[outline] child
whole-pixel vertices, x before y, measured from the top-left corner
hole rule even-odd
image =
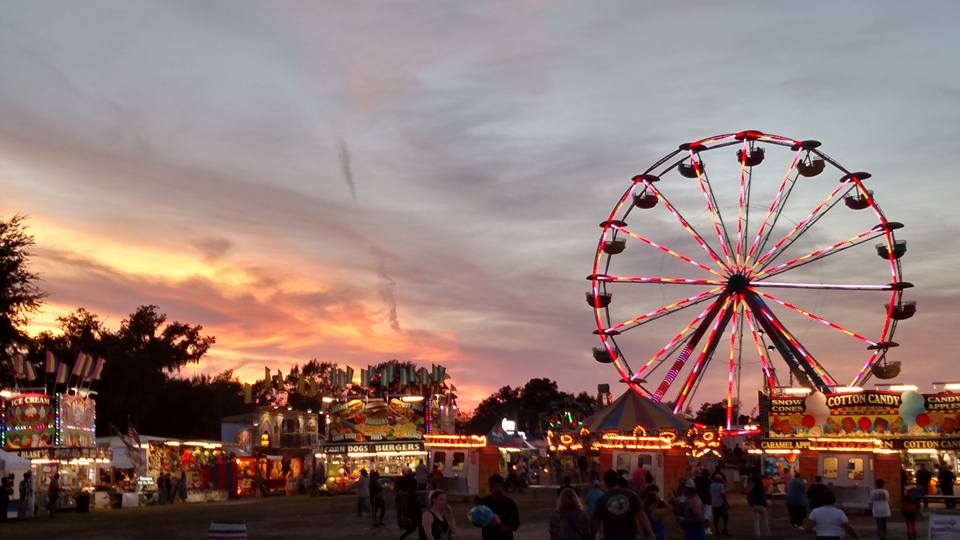
[[[922,495],[921,489],[915,485],[910,487],[904,495],[901,507],[901,512],[904,518],[906,526],[908,540],[917,540],[916,526],[916,522],[920,509],[920,503]]]
[[[871,511],[877,525],[878,540],[886,540],[887,536],[887,521],[891,514],[889,503],[890,496],[888,491],[884,488],[885,482],[881,478],[875,481],[875,489],[870,492],[869,498],[871,505]]]

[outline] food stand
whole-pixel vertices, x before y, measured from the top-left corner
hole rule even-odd
[[[331,405],[328,414],[328,439],[315,456],[326,464],[327,488],[333,491],[348,489],[359,476],[360,470],[377,471],[384,477],[401,475],[405,469],[416,467],[421,459],[426,463],[428,457],[423,438],[426,426],[424,399],[398,398],[387,399],[371,398],[356,398]]]
[[[901,492],[901,466],[910,475],[922,464],[947,466],[957,473],[957,454],[960,444],[960,394],[952,392],[921,394],[911,390],[903,392],[855,389],[849,392],[825,394],[815,392],[805,396],[787,395],[761,396],[760,421],[763,436],[751,452],[763,455],[769,470],[786,471],[785,463],[809,482],[817,475],[834,488],[842,505],[857,508],[866,507],[869,493],[875,480],[882,478],[891,494],[891,505],[898,506]],[[781,462],[779,469],[768,465]]]
[[[36,483],[37,493],[44,493],[53,475],[59,472],[61,489],[60,508],[76,507],[76,497],[83,491],[92,491],[97,482],[97,466],[110,460],[105,453],[99,452],[94,442],[95,420],[95,399],[87,393],[57,393],[53,395],[37,392],[12,393],[3,403],[2,426],[0,430],[0,447],[30,461]],[[45,498],[37,498],[41,505],[45,504]]]
[[[493,448],[488,448],[486,437],[478,435],[432,435],[425,435],[425,445],[429,455],[429,466],[431,470],[437,465],[443,474],[443,485],[439,488],[454,496],[474,496],[480,494],[482,485],[486,483],[487,478],[498,471],[497,461],[480,458],[493,453]],[[488,465],[492,462],[493,466]]]

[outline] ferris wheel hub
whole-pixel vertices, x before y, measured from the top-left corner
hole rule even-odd
[[[735,273],[729,277],[727,284],[727,290],[733,293],[742,293],[746,291],[750,284],[749,278],[745,275],[741,273]]]

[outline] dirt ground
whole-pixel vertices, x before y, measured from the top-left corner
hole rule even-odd
[[[88,514],[64,513],[53,519],[38,517],[26,522],[13,521],[0,525],[0,539],[138,539],[204,539],[211,521],[246,522],[250,539],[282,538],[351,539],[374,540],[399,538],[392,501],[388,501],[386,528],[372,529],[369,518],[356,518],[355,498],[348,496],[334,497],[284,497],[189,505],[153,507],[95,512]],[[516,536],[517,540],[548,540],[546,527],[555,499],[555,489],[545,488],[528,490],[514,497],[520,508],[522,525]],[[735,494],[731,499],[731,538],[753,538],[751,514],[742,497]],[[785,508],[775,504],[771,509],[771,525],[774,537],[780,539],[813,539],[811,535],[790,528]],[[465,516],[470,504],[465,501],[453,501],[454,511],[458,522],[457,539],[480,539],[480,531],[467,522]],[[864,540],[876,538],[873,520],[862,513],[850,513],[850,519]],[[904,523],[896,515],[891,523],[888,537],[892,540],[906,538]],[[668,538],[679,539],[679,530],[675,523],[668,523]],[[920,523],[920,538],[926,538],[926,519]]]

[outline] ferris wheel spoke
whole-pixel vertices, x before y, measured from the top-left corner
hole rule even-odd
[[[614,276],[603,274],[586,277],[591,280],[595,279],[599,282],[614,283],[662,284],[683,285],[705,285],[714,286],[725,285],[727,281],[717,280],[666,277],[630,276]]]
[[[670,357],[681,345],[684,340],[684,336],[713,309],[720,300],[714,299],[702,312],[682,329],[649,360],[634,373],[633,378],[637,379],[652,366]]]
[[[711,306],[706,314],[700,321],[697,327],[688,339],[686,344],[659,385],[651,398],[653,402],[661,402],[664,396],[691,355],[699,342],[707,332],[719,312],[726,309],[729,303],[730,296],[724,292],[719,299],[724,299],[722,303],[718,300]]]
[[[873,291],[886,291],[897,290],[903,287],[903,282],[883,285],[855,284],[827,284],[805,283],[772,282],[766,281],[751,281],[749,285],[753,288],[778,288],[801,289],[826,290]]]
[[[885,234],[885,227],[878,226],[825,248],[819,249],[775,266],[768,267],[757,274],[753,275],[751,279],[756,280],[764,279],[782,273],[789,271],[804,265],[830,256],[874,239]]]
[[[682,226],[694,240],[721,269],[726,267],[714,250],[704,241],[702,237],[676,209],[662,193],[658,190],[648,180],[642,180],[646,186],[660,201],[664,206],[679,222]]]
[[[758,321],[773,341],[776,347],[785,361],[792,369],[796,369],[805,373],[811,384],[825,392],[829,390],[829,386],[835,386],[836,382],[806,349],[786,328],[765,304],[759,295],[752,291],[744,294],[744,298],[748,303],[756,316]]]
[[[613,228],[652,247],[656,248],[670,255],[719,277],[723,278],[724,276],[712,268],[706,265],[696,261],[687,256],[646,238],[620,225],[612,225]]]
[[[602,331],[608,335],[627,331],[640,326],[711,299],[720,295],[723,289],[721,286],[656,309],[652,311],[611,327]]]
[[[726,268],[734,268],[732,256],[732,247],[721,215],[711,186],[706,172],[702,167],[699,159],[695,159],[694,151],[690,149],[690,160],[696,174],[698,184],[704,197],[707,210],[710,215],[716,235],[720,244],[726,263]]]
[[[760,338],[753,320],[755,316],[751,311],[747,302],[745,300],[743,303],[745,313],[743,318],[746,319],[752,335],[753,340],[755,344],[765,378],[767,379],[768,389],[772,392],[777,386],[777,382],[774,374],[771,368],[771,363],[767,358],[764,347],[761,343]]]
[[[691,370],[684,385],[681,390],[674,408],[674,413],[676,414],[683,410],[683,406],[687,398],[691,395],[690,390],[699,379],[705,371],[705,365],[709,362],[713,355],[732,316],[733,310],[731,303],[733,296],[729,296],[725,301],[720,316],[716,319],[705,344]]]
[[[726,428],[731,430],[732,424],[733,398],[733,390],[736,360],[736,340],[739,333],[738,311],[740,310],[740,299],[738,294],[734,299],[732,311],[729,352],[728,361],[728,376],[726,414]]]
[[[748,271],[753,272],[759,267],[763,268],[765,263],[770,264],[791,245],[804,234],[824,215],[838,203],[842,200],[842,196],[858,185],[854,183],[842,183],[822,201],[802,220],[798,223],[764,255],[758,258]],[[840,198],[836,197],[843,192]]]
[[[753,256],[758,249],[762,250],[780,215],[792,190],[796,183],[799,173],[794,174],[802,150],[798,150],[795,154],[790,166],[781,181],[777,191],[765,217],[761,222],[761,224],[747,254],[744,267],[748,267]],[[789,188],[784,196],[784,189],[787,183],[791,178],[793,174],[793,178]],[[767,230],[767,225],[774,214],[776,214],[774,221]]]
[[[746,160],[741,159],[740,164],[738,205],[737,224],[736,253],[735,255],[736,268],[739,272],[741,268],[742,259],[745,254],[743,251],[743,239],[745,235],[744,226],[744,211],[748,204],[746,200],[748,187],[747,184],[747,175]],[[746,155],[748,148],[748,141],[744,139],[741,152]]]
[[[864,336],[803,309],[797,306],[762,291],[751,289],[754,293],[758,294],[764,298],[771,300],[783,306],[842,333],[860,341],[870,346],[876,346],[878,343]]]

